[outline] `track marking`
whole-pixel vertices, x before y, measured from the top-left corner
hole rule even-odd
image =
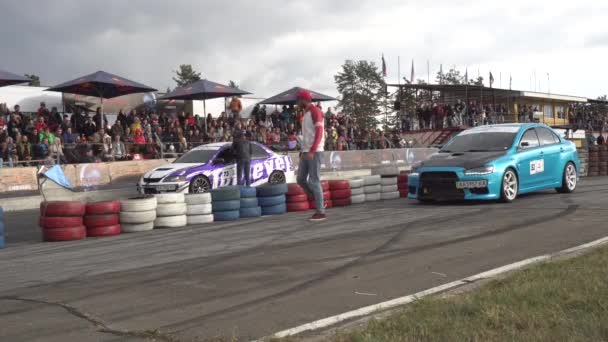
[[[439,293],[481,280],[493,277],[534,264],[549,260],[553,258],[578,252],[608,243],[608,236],[600,239],[584,244],[554,253],[530,258],[483,272],[466,278],[448,283],[412,294],[347,312],[308,323],[289,329],[278,332],[269,337],[280,338],[299,334],[303,332],[317,330],[331,326],[345,321],[351,319],[366,316],[381,311],[405,305],[427,296]],[[252,342],[262,342],[267,338],[263,338]]]

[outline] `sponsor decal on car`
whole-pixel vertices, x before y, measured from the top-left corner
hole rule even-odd
[[[532,160],[530,163],[530,175],[534,175],[535,174],[544,172],[544,159],[541,159],[537,160]]]

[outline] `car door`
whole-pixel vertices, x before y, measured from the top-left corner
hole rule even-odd
[[[538,136],[541,147],[541,154],[544,159],[544,171],[542,175],[544,182],[547,186],[553,186],[561,181],[563,170],[563,165],[560,165],[560,156],[562,148],[558,137],[550,129],[543,127],[537,127],[536,132]]]
[[[213,182],[213,188],[214,188],[232,185],[236,185],[236,160],[233,152],[230,147],[224,147],[218,154],[214,159],[213,164],[214,171],[213,172],[214,179]]]
[[[520,187],[521,190],[531,189],[543,185],[544,160],[541,154],[541,149],[539,140],[536,132],[534,128],[530,128],[524,133],[518,144],[518,149],[517,156],[518,160],[517,164],[518,168]]]
[[[251,175],[250,179],[253,185],[258,185],[266,182],[268,177],[269,177],[269,173],[267,169],[267,165],[265,163],[268,159],[269,155],[263,148],[252,142],[251,171],[250,169]]]

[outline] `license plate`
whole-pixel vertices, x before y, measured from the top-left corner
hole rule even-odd
[[[167,191],[174,190],[178,187],[175,185],[160,185],[156,186],[149,186],[145,188],[148,188],[155,189],[159,191]]]
[[[456,182],[456,187],[457,189],[474,188],[480,188],[487,187],[487,180],[478,180],[476,181],[462,181]]]

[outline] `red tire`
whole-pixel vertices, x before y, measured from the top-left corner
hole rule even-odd
[[[326,192],[330,190],[330,188],[329,181],[321,181],[321,185],[324,192]]]
[[[332,199],[332,203],[333,207],[342,207],[351,205],[351,200],[350,195],[348,198],[336,199]]]
[[[113,236],[121,234],[121,225],[119,224],[115,224],[117,225],[106,226],[91,228],[87,228],[87,233],[86,231],[87,236],[92,237]]]
[[[41,216],[39,219],[39,224],[41,228],[48,229],[54,229],[68,227],[75,227],[83,225],[83,218],[79,216],[65,217],[59,217]]]
[[[89,229],[93,228],[102,227],[113,226],[119,224],[119,214],[107,214],[105,215],[88,215],[84,217],[84,225]]]
[[[330,189],[332,192],[336,190],[349,190],[350,188],[350,184],[348,181],[342,180],[330,180],[329,183]]]
[[[398,183],[408,183],[409,175],[410,174],[400,174],[398,177]]]
[[[40,210],[41,216],[58,217],[67,217],[78,216],[82,217],[85,212],[85,203],[81,202],[73,201],[56,201],[54,202],[41,202],[40,206]]]
[[[305,202],[295,202],[287,203],[287,211],[290,212],[297,212],[306,211],[311,209],[308,201],[303,201]]]
[[[65,241],[80,240],[86,238],[86,228],[83,226],[78,226],[74,227],[68,227],[52,229],[42,229],[43,237],[44,241]]]
[[[114,201],[94,202],[90,202],[86,204],[86,215],[95,215],[112,214],[116,214],[120,213],[121,207],[119,199]]]
[[[331,200],[324,200],[324,204],[325,208],[332,208],[333,206],[333,201]],[[310,208],[312,209],[316,209],[316,204],[315,206],[314,200],[313,202],[309,202]]]
[[[398,183],[398,189],[401,190],[407,190],[408,188],[408,183]]]
[[[338,200],[349,199],[349,202],[352,195],[352,194],[350,189],[346,189],[342,190],[332,190],[331,194],[331,198],[333,201]]]
[[[331,200],[331,192],[327,191],[324,191],[323,193],[323,197],[325,201],[330,200]],[[308,196],[308,200],[309,202],[314,201],[314,197],[310,196]]]
[[[401,189],[399,190],[400,196],[400,197],[405,198],[409,197],[408,196],[408,190],[406,189]]]
[[[292,183],[288,184],[288,190],[287,194],[288,196],[297,195],[305,195],[306,193],[299,184],[295,183]]]
[[[402,172],[401,170],[400,175],[408,175],[412,172],[411,171],[405,170],[403,171]]]
[[[287,203],[291,203],[306,202],[308,201],[308,196],[305,194],[301,194],[297,195],[287,195]]]

